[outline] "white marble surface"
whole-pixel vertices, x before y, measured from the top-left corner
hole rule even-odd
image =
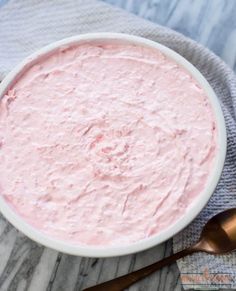
[[[160,259],[165,256],[171,254],[171,241],[144,252],[135,255],[118,258],[102,259],[89,259],[65,255],[38,245],[18,232],[3,219],[0,219],[0,291],[45,291],[78,291],[90,285],[110,279],[146,265]],[[105,0],[104,1],[121,7],[140,16],[160,24],[168,26],[202,43],[224,59],[233,69],[236,69],[236,0],[213,0],[211,1],[203,0]],[[130,288],[133,291],[161,291],[165,290],[170,291],[176,291],[182,289],[179,279],[179,275],[176,264],[164,269]],[[0,0],[0,10],[2,4],[8,0]]]

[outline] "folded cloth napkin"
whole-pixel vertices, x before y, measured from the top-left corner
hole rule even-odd
[[[183,56],[199,69],[209,82],[215,91],[222,105],[227,126],[228,142],[228,151],[224,169],[221,179],[215,192],[207,206],[189,227],[174,237],[173,244],[174,252],[189,246],[197,240],[202,227],[211,216],[225,209],[236,206],[236,81],[234,73],[216,56],[204,47],[176,32],[141,19],[135,16],[101,2],[90,0],[29,0],[19,1],[15,0],[9,1],[0,1],[0,78],[3,78],[10,69],[25,57],[39,48],[53,41],[81,33],[105,31],[122,32],[133,34],[145,37],[166,45]],[[231,288],[236,289],[236,253],[223,256],[215,256],[199,253],[178,261],[182,282],[185,289],[191,288],[207,290],[221,288]]]

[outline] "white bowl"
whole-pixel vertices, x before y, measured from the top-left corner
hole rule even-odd
[[[175,61],[187,70],[206,92],[214,111],[218,130],[218,151],[213,168],[204,191],[198,196],[179,220],[174,223],[167,229],[157,234],[150,237],[128,245],[105,247],[84,246],[72,244],[68,241],[63,241],[46,235],[31,226],[13,210],[0,194],[0,210],[5,217],[18,229],[33,240],[43,245],[57,250],[69,254],[90,257],[107,257],[125,255],[141,251],[159,244],[169,239],[188,225],[200,212],[204,207],[213,193],[218,182],[223,168],[226,152],[226,129],[223,114],[218,100],[213,90],[207,81],[197,69],[184,58],[172,50],[160,44],[144,38],[125,34],[111,33],[90,33],[69,38],[53,43],[39,50],[27,58],[10,72],[2,82],[0,86],[0,99],[4,95],[8,88],[13,84],[23,71],[27,70],[32,64],[36,63],[39,57],[43,55],[52,53],[55,49],[72,44],[80,44],[84,42],[100,42],[127,43],[134,44],[159,50],[167,56]]]

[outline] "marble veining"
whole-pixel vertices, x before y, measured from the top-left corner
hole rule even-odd
[[[171,240],[165,243],[147,251],[133,255],[118,258],[102,259],[90,259],[65,255],[43,247],[31,241],[8,224],[5,219],[1,217],[0,222],[0,291],[78,291],[90,285],[110,279],[149,264],[171,254],[172,248]],[[216,53],[232,68],[236,71],[236,0],[216,0],[212,1],[198,0],[104,0],[104,2],[120,7],[139,16],[176,30],[201,43]],[[176,265],[173,265],[156,273],[152,276],[131,287],[129,291],[178,291],[182,290]],[[0,0],[0,9],[6,5],[9,0]]]

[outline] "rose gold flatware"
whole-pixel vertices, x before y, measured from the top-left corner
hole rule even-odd
[[[85,291],[121,291],[127,288],[133,284],[146,277],[163,267],[172,263],[181,258],[196,252],[204,252],[212,254],[222,254],[230,252],[236,249],[236,208],[232,208],[216,215],[209,220],[204,227],[201,234],[200,239],[195,245],[188,248],[172,255],[160,261],[126,275],[120,277],[89,288],[82,290]]]

